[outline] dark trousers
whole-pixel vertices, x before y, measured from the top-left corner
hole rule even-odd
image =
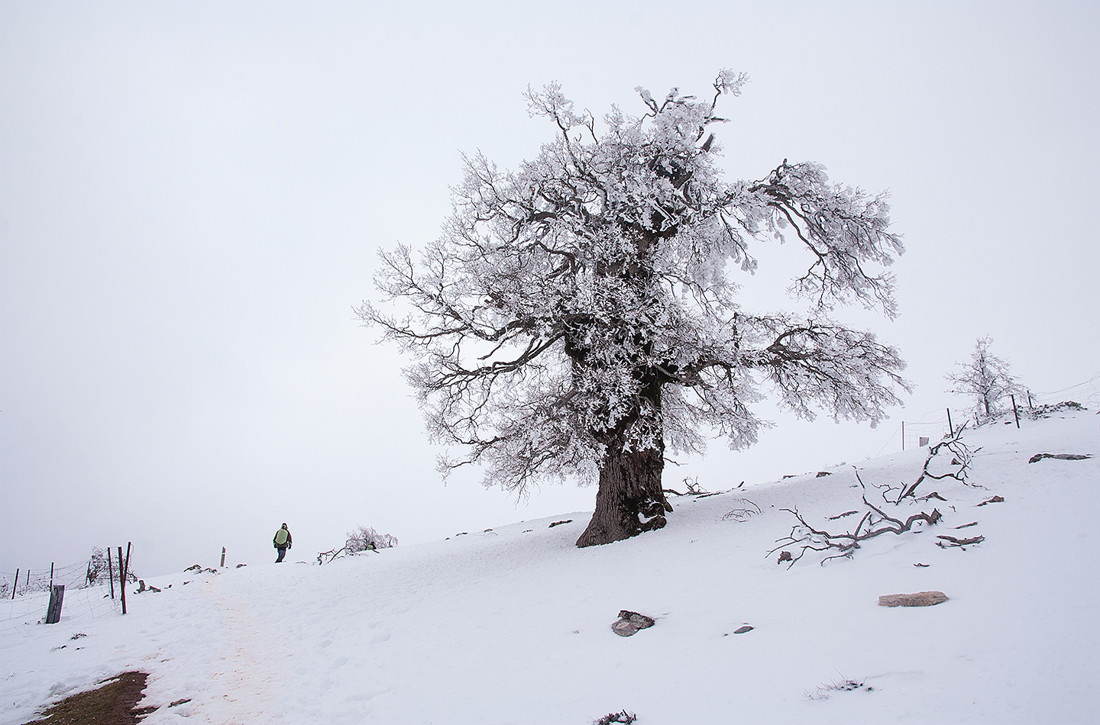
[[[282,546],[284,547],[276,547],[278,554],[277,558],[276,563],[279,563],[283,561],[288,547]]]

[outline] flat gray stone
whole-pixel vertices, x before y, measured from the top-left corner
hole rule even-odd
[[[942,592],[938,591],[925,591],[916,593],[883,595],[879,597],[879,605],[889,607],[918,607],[933,606],[948,601],[948,597]]]

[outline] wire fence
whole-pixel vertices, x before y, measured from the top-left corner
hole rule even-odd
[[[71,625],[90,620],[121,615],[121,602],[117,594],[113,599],[106,584],[78,588],[71,591],[66,587],[62,616],[64,621]],[[47,591],[33,591],[0,601],[0,631],[15,630],[45,621],[51,594]]]
[[[52,586],[64,585],[64,611],[66,619],[111,616],[123,613],[119,578],[120,570],[116,561],[109,571],[107,561],[110,550],[95,549],[90,559],[59,566],[53,565],[14,571],[0,571],[0,630],[20,627],[44,620],[49,604]],[[128,583],[136,581],[131,560],[126,579]]]
[[[890,433],[876,455],[881,455],[889,450],[897,450],[896,446],[900,445],[901,450],[910,450],[933,445],[965,424],[972,427],[986,423],[984,417],[975,413],[975,408],[971,406],[954,409],[945,408],[942,415],[937,417],[934,412],[927,412],[920,421],[903,420]],[[1026,389],[1017,395],[1015,400],[1017,411],[1022,418],[1032,417],[1042,412],[1044,408],[1070,402],[1079,404],[1090,410],[1100,409],[1100,373],[1096,373],[1089,379],[1077,384],[1053,391],[1035,391]],[[1008,406],[1008,414],[1013,413],[1011,403],[1006,399],[1001,406]]]
[[[941,420],[917,422],[904,421],[901,428],[902,434],[902,440],[901,444],[902,450],[908,450],[926,447],[934,444],[950,434],[956,423],[953,419],[950,424],[945,410],[945,415]]]
[[[1042,405],[1055,405],[1059,403],[1072,401],[1078,403],[1091,410],[1100,409],[1100,371],[1089,379],[1083,382],[1058,390],[1047,392],[1028,391],[1027,394],[1030,398],[1032,407],[1038,407]]]
[[[52,584],[63,584],[68,589],[76,589],[87,585],[90,561],[83,561],[59,567],[44,567],[40,569],[30,569],[13,572],[0,572],[0,597],[11,598],[14,594],[18,595],[36,592],[48,592]]]

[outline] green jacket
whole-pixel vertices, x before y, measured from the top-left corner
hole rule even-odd
[[[276,533],[273,540],[274,546],[277,548],[289,547],[292,543],[292,538],[288,529],[286,528],[280,528]]]

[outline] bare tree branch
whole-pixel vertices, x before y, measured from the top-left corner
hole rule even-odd
[[[789,534],[777,540],[777,546],[767,552],[769,556],[782,549],[797,548],[799,553],[784,558],[790,568],[808,552],[831,553],[821,559],[820,564],[839,558],[850,558],[862,543],[885,534],[899,535],[912,531],[920,524],[931,526],[939,522],[943,516],[937,508],[929,512],[921,511],[903,518],[888,513],[868,500],[866,486],[856,469],[855,476],[862,490],[861,500],[866,509],[854,528],[837,533],[817,528],[808,522],[796,509],[781,509],[794,515],[797,522]],[[835,520],[858,512],[851,511],[829,519]]]

